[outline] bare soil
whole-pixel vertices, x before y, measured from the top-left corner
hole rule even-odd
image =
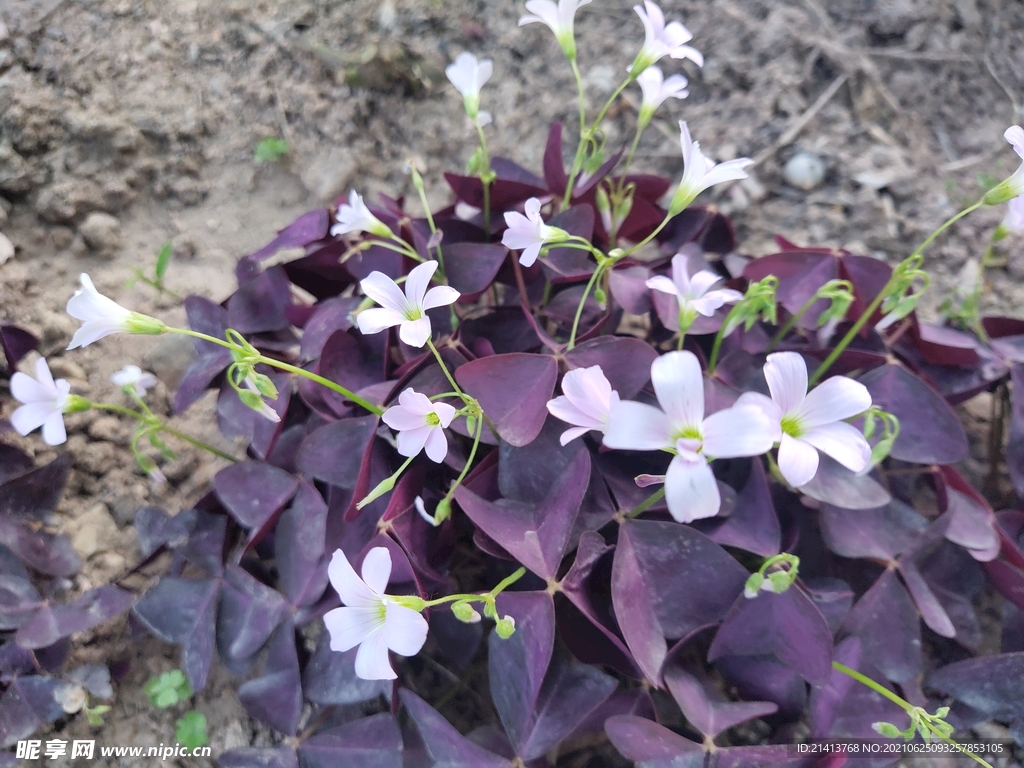
[[[475,146],[457,94],[444,80],[443,69],[462,49],[494,59],[494,77],[484,90],[483,106],[495,115],[488,133],[491,151],[538,171],[550,122],[576,123],[573,79],[550,33],[538,26],[517,28],[521,2],[407,0],[2,0],[0,15],[0,230],[17,248],[14,258],[0,265],[0,320],[25,325],[39,336],[55,372],[93,399],[119,400],[109,374],[141,359],[165,381],[154,393],[155,407],[168,414],[168,393],[188,361],[187,346],[138,338],[110,338],[84,350],[63,352],[76,324],[62,310],[83,270],[122,304],[181,322],[181,305],[141,285],[125,288],[134,267],[149,268],[164,241],[173,241],[175,258],[166,282],[178,294],[197,293],[219,301],[234,288],[232,265],[304,210],[326,204],[353,186],[364,193],[411,194],[402,166],[411,156],[422,166],[432,205],[450,202],[441,172],[462,167]],[[898,261],[947,217],[978,197],[987,179],[1005,177],[1017,161],[1000,134],[1020,119],[1024,94],[1024,4],[1019,0],[687,0],[664,2],[667,17],[683,19],[708,60],[702,71],[688,64],[690,99],[665,105],[641,142],[637,168],[674,176],[682,170],[676,121],[685,118],[707,152],[720,160],[746,154],[759,160],[750,179],[721,193],[713,202],[734,218],[744,253],[768,254],[778,233],[802,245],[837,246]],[[59,520],[87,561],[76,586],[84,589],[125,571],[139,560],[131,519],[138,505],[149,503],[177,511],[200,497],[219,464],[183,446],[165,489],[156,489],[135,467],[128,447],[129,425],[87,412],[70,420],[68,445],[77,462]],[[121,624],[82,639],[81,660],[117,662],[126,670],[106,725],[93,732],[101,745],[152,745],[172,742],[175,713],[153,711],[139,690],[149,675],[176,666],[175,652]],[[641,24],[624,0],[597,0],[578,14],[577,32],[592,111],[612,92],[643,38]],[[957,226],[927,253],[934,283],[923,304],[933,313],[967,259],[979,257],[1002,210],[982,210]],[[213,752],[270,738],[247,719],[232,691],[237,682],[221,669],[196,703],[209,719]],[[1021,311],[1024,244],[1009,243],[1007,268],[987,272],[986,308],[1017,314]],[[634,87],[614,106],[604,127],[611,148],[629,142],[639,93]],[[812,153],[825,164],[824,179],[810,191],[788,184],[783,166],[797,153]],[[208,399],[196,405],[179,425],[222,447]],[[254,146],[266,137],[282,137],[291,149],[280,162],[257,165]],[[54,454],[35,436],[14,442],[42,458]],[[66,739],[91,732],[82,719],[58,725]]]

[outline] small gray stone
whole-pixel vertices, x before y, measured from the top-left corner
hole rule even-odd
[[[331,202],[345,192],[356,170],[356,164],[350,153],[344,149],[335,147],[320,152],[302,174],[301,181],[310,194],[319,202]]]
[[[87,245],[94,251],[109,258],[113,257],[121,247],[122,240],[121,223],[117,218],[109,214],[100,212],[95,212],[88,215],[83,223],[79,226],[79,231]]]
[[[170,390],[176,390],[187,369],[197,357],[194,343],[190,338],[178,335],[171,335],[156,344],[143,355],[142,364],[144,368],[153,372]]]
[[[786,164],[783,170],[785,181],[791,185],[808,191],[814,189],[823,181],[826,170],[824,162],[816,155],[802,152],[793,156]]]
[[[15,253],[15,247],[8,237],[2,233],[0,233],[0,265],[2,265],[13,257]]]
[[[7,25],[0,19],[0,45],[4,44],[8,41],[10,36]]]

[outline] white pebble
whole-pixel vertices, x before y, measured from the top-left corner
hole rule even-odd
[[[815,188],[823,181],[826,170],[824,162],[816,155],[802,152],[793,156],[784,167],[784,177],[787,183],[804,190],[810,190]]]

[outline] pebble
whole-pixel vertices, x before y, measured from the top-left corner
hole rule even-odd
[[[94,212],[89,214],[80,226],[79,231],[89,248],[108,258],[113,258],[121,247],[122,240],[121,223],[117,218],[109,214],[100,212]]]
[[[7,236],[0,232],[0,265],[2,265],[12,258],[13,258],[15,251],[14,245]]]
[[[356,170],[356,164],[349,151],[338,147],[334,147],[322,151],[315,156],[301,176],[302,183],[313,198],[319,202],[331,202],[345,192]]]
[[[88,432],[89,436],[95,439],[118,444],[127,444],[125,430],[120,419],[114,416],[101,416],[89,425]]]
[[[97,552],[105,551],[113,544],[118,531],[115,521],[111,516],[105,504],[98,503],[73,522],[76,530],[71,542],[75,549],[83,559],[87,559]]]
[[[83,367],[74,361],[61,357],[52,357],[48,361],[51,372],[55,378],[63,378],[84,381],[88,381],[88,375]]]
[[[197,357],[194,343],[190,338],[178,335],[171,335],[155,344],[143,355],[142,364],[145,369],[151,371],[171,390],[176,390],[187,369]]]
[[[10,36],[9,33],[8,28],[4,22],[0,19],[0,45],[1,45],[7,42]]]
[[[819,156],[810,153],[802,152],[793,156],[785,165],[783,171],[784,177],[787,183],[798,188],[809,191],[820,185],[825,176],[826,166]]]

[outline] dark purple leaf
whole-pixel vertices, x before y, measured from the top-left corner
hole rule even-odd
[[[197,691],[204,687],[212,661],[215,642],[215,618],[220,580],[197,581],[176,577],[165,576],[134,605],[134,613],[148,630],[164,641],[182,645],[183,665],[193,687]]]
[[[34,467],[34,460],[29,455],[14,447],[0,442],[0,486],[9,480],[22,474]]]
[[[982,713],[984,717],[1007,721],[1024,718],[1024,686],[1020,685],[1024,677],[1024,653],[1009,653],[973,658],[947,665],[931,673],[927,679],[927,686],[955,698]]]
[[[540,261],[549,280],[553,283],[575,282],[588,279],[597,266],[588,252],[578,248],[552,247]],[[555,215],[548,221],[548,225],[562,229],[570,234],[590,240],[593,236],[594,224],[594,209],[589,205],[576,205]]]
[[[854,593],[846,583],[839,579],[828,577],[810,577],[801,580],[804,591],[821,612],[831,630],[834,634],[838,629],[853,603]]]
[[[902,558],[899,567],[905,586],[913,599],[922,618],[929,627],[940,636],[952,638],[956,636],[956,630],[949,616],[930,587],[913,562],[912,558]]]
[[[945,538],[966,548],[974,558],[982,562],[994,559],[999,553],[1000,543],[993,512],[987,504],[973,492],[968,495],[948,486],[946,490],[947,502]]]
[[[228,519],[227,515],[201,511],[197,508],[194,522],[191,526],[191,530],[188,541],[178,551],[189,562],[212,575],[219,575],[223,574],[224,548]],[[208,498],[213,499],[212,491]]]
[[[288,745],[269,748],[245,747],[224,752],[217,759],[219,765],[223,768],[299,768],[298,758],[294,749]]]
[[[500,436],[512,445],[520,447],[529,444],[539,433],[548,414],[546,404],[552,395],[557,376],[557,364],[552,357],[519,353],[512,353],[481,358],[463,365],[455,371],[455,378],[468,394],[476,398],[485,412],[494,424]]]
[[[381,713],[346,724],[340,727],[322,731],[307,739],[299,746],[298,751],[303,768],[339,768],[346,766],[365,768],[403,768],[401,732],[391,714]]]
[[[753,656],[772,654],[781,662],[812,684],[824,684],[830,673],[832,658],[832,635],[824,619],[813,602],[795,586],[780,594],[761,591],[752,600],[740,594],[723,621],[708,652],[709,662],[724,656]]]
[[[543,181],[524,171],[516,178],[509,178],[513,173],[513,165],[507,161],[501,162],[501,158],[493,158],[491,167],[499,176],[490,186],[490,204],[492,212],[492,222],[495,218],[494,212],[500,210],[509,210],[531,197],[542,197],[547,194]],[[479,177],[465,176],[446,172],[444,176],[458,199],[477,208],[483,208],[483,189]]]
[[[868,475],[859,475],[844,467],[826,454],[819,453],[819,464],[818,471],[810,482],[800,488],[801,492],[814,499],[848,510],[859,510],[883,507],[889,503],[892,497],[878,482]]]
[[[0,488],[0,514],[43,522],[54,510],[63,495],[73,460],[72,454],[64,453],[47,464],[6,481]]]
[[[704,525],[696,526],[718,544],[736,547],[768,558],[779,553],[781,545],[781,531],[764,468],[760,459],[753,459],[750,463],[750,472],[747,480],[737,496],[734,509],[728,517],[708,519]]]
[[[306,697],[310,702],[324,706],[356,704],[372,700],[381,695],[390,696],[392,686],[390,681],[364,680],[356,675],[354,666],[357,647],[343,653],[330,650],[330,636],[325,631],[321,637],[314,655],[307,665],[303,677],[303,688]]]
[[[253,656],[264,644],[287,612],[287,605],[279,593],[263,584],[246,571],[235,565],[229,565],[225,572],[217,617],[217,644],[222,657],[227,661],[241,661]]]
[[[913,548],[921,538],[929,522],[910,507],[895,499],[886,506],[874,509],[843,509],[826,504],[821,508],[820,519],[822,536],[827,546],[835,553],[848,558],[873,558],[892,561],[898,555]]]
[[[502,640],[493,631],[489,638],[488,667],[492,699],[501,721],[513,744],[523,743],[531,729],[531,719],[552,655],[555,631],[554,608],[551,596],[546,592],[502,593],[497,600],[498,616],[511,615],[516,623],[515,633],[507,640]]]
[[[0,630],[16,630],[27,620],[33,616],[40,607],[40,596],[31,582],[26,571],[24,576],[14,575],[6,573],[0,575]]]
[[[470,243],[442,244],[445,274],[448,279],[448,284],[460,292],[463,300],[472,300],[491,285],[509,252],[505,246],[496,244]]]
[[[855,604],[846,618],[840,631],[841,636],[855,636],[860,639],[864,655],[886,678],[895,682],[903,682],[919,674],[922,662],[921,639],[919,619],[912,600],[898,579],[895,570],[889,569],[884,572],[875,583]]]
[[[621,525],[612,573],[612,598],[619,624],[627,644],[642,671],[649,680],[657,684],[667,652],[666,638],[683,638],[722,619],[742,590],[749,573],[722,548],[694,529],[672,522],[627,520]]]
[[[66,675],[66,679],[79,683],[91,694],[103,699],[110,699],[113,695],[113,690],[111,684],[109,668],[102,664],[88,664],[76,668]]]
[[[370,445],[378,424],[378,417],[372,416],[343,419],[319,428],[313,432],[302,442],[295,462],[301,471],[319,480],[348,489],[354,489],[358,480],[363,459]]]
[[[242,285],[227,301],[228,326],[243,334],[249,334],[278,331],[290,327],[284,310],[291,304],[291,285],[283,267],[277,264]]]
[[[719,659],[714,665],[728,685],[735,688],[740,698],[747,700],[771,701],[778,705],[780,717],[791,721],[799,718],[804,709],[807,697],[807,685],[803,678],[770,655],[763,656],[729,656]]]
[[[322,592],[323,580],[321,562],[323,558],[326,533],[327,506],[320,494],[310,482],[304,480],[299,486],[290,506],[282,513],[275,530],[275,558],[281,589],[293,605],[303,605],[316,599],[309,589],[314,582],[320,584]]]
[[[7,371],[14,372],[20,360],[29,352],[38,348],[39,342],[32,334],[17,326],[6,324],[0,324],[0,346],[3,350],[6,359]]]
[[[200,399],[211,384],[231,362],[230,352],[217,346],[216,351],[201,354],[187,369],[176,391],[173,403],[175,413],[181,413],[194,403]]]
[[[47,647],[64,637],[91,629],[124,613],[132,605],[134,594],[115,586],[108,584],[89,591],[66,605],[43,605],[32,619],[21,626],[16,636],[16,642],[24,648],[37,649]]]
[[[295,644],[295,631],[291,621],[286,621],[279,626],[269,642],[266,667],[262,676],[245,682],[238,689],[239,700],[248,713],[257,720],[289,736],[295,735],[302,709],[302,693],[298,659]]]
[[[486,750],[463,737],[448,721],[422,699],[408,689],[402,689],[399,693],[401,700],[415,723],[428,753],[434,764],[446,768],[511,768],[511,762]]]
[[[565,354],[566,363],[569,369],[583,368],[599,365],[614,390],[618,392],[620,399],[632,399],[650,380],[650,366],[658,356],[656,350],[644,341],[631,337],[600,336],[576,346]]]
[[[623,756],[641,765],[662,768],[703,768],[705,755],[702,746],[683,737],[654,721],[631,715],[619,715],[611,718],[606,722],[605,730],[612,743]]]
[[[590,479],[590,460],[588,450],[578,450],[572,460],[538,505],[505,499],[489,502],[481,498],[462,485],[456,492],[455,498],[468,517],[490,537],[512,554],[524,565],[546,580],[555,578],[561,560],[565,554],[571,532]]]
[[[0,747],[7,747],[22,739],[29,737],[42,725],[53,721],[64,714],[55,694],[64,684],[59,680],[33,675],[16,677],[10,684],[0,700]]]
[[[1024,364],[1017,363],[1011,369],[1011,380],[1010,399],[1011,409],[1009,421],[1009,436],[1005,451],[1006,465],[1018,496],[1024,498]]]
[[[557,196],[563,196],[568,183],[568,179],[562,156],[562,134],[563,126],[561,122],[554,122],[550,129],[543,158],[543,168],[545,180],[550,191]]]
[[[136,531],[140,550],[143,556],[147,558],[163,546],[174,548],[186,543],[197,516],[195,510],[186,510],[173,517],[169,516],[162,508],[154,506],[145,506],[138,509],[133,520],[133,525]]]
[[[895,415],[900,421],[900,431],[890,454],[898,460],[924,464],[955,464],[968,456],[967,438],[959,418],[945,400],[923,381],[902,366],[889,364],[868,372],[860,380],[868,389],[875,405]]]
[[[68,538],[64,536],[30,528],[26,525],[6,518],[0,518],[0,544],[16,554],[26,566],[45,575],[59,577],[71,577],[81,569],[81,559]]]
[[[665,681],[670,691],[689,723],[704,736],[713,739],[720,733],[748,720],[775,713],[778,708],[776,704],[769,702],[729,702],[724,700],[711,689],[707,688],[695,677],[678,666],[669,666],[665,671]]]
[[[303,360],[312,360],[319,357],[325,343],[336,331],[343,331],[353,327],[351,314],[358,306],[361,300],[357,297],[332,297],[319,302],[314,308],[314,312],[304,326],[300,349],[300,355]]]
[[[224,506],[240,524],[248,528],[260,529],[292,498],[298,486],[298,479],[285,471],[265,463],[253,461],[244,461],[225,467],[214,476],[213,485],[218,498]]]
[[[278,231],[277,236],[261,249],[242,257],[250,261],[259,262],[271,256],[278,251],[283,249],[303,247],[327,237],[330,221],[328,209],[317,209],[301,215],[286,227]]]

